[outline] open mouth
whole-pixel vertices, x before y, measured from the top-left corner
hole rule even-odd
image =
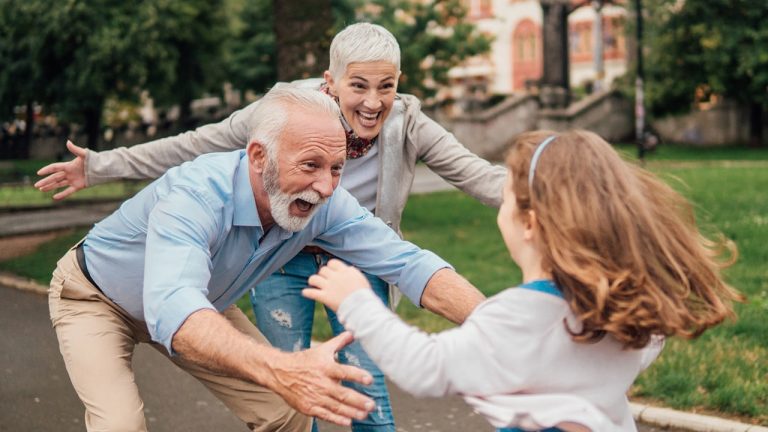
[[[365,127],[375,127],[382,112],[368,113],[357,111],[358,116],[360,120],[361,125]]]
[[[297,199],[293,202],[297,205],[296,206],[300,211],[305,213],[309,211],[313,208],[314,204],[309,202],[302,199]]]

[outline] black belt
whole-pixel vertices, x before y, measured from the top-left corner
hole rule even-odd
[[[309,254],[319,255],[320,254],[324,254],[329,256],[333,256],[331,254],[321,248],[317,246],[305,246],[301,251],[301,252]]]
[[[92,278],[87,269],[85,257],[84,253],[83,242],[82,242],[76,246],[76,258],[81,271],[88,281],[95,287],[100,291],[101,290]]]

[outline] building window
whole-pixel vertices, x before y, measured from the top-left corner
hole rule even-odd
[[[531,19],[524,19],[515,27],[512,37],[512,55],[510,56],[512,60],[512,90],[521,90],[525,88],[525,83],[538,80],[541,75],[542,66],[541,45],[541,30]]]

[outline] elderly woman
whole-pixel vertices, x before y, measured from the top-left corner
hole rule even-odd
[[[397,231],[413,179],[417,161],[421,161],[450,183],[487,205],[500,206],[505,169],[493,166],[470,152],[449,132],[421,112],[419,99],[411,95],[396,93],[400,71],[400,49],[393,35],[381,26],[359,23],[351,25],[335,36],[330,48],[330,64],[322,79],[313,79],[281,84],[315,88],[336,100],[343,115],[341,121],[347,132],[347,158],[341,183],[361,204]],[[157,178],[167,169],[204,153],[238,149],[247,144],[248,132],[247,121],[258,100],[219,123],[204,126],[190,132],[140,145],[97,153],[66,143],[76,158],[69,162],[52,164],[40,170],[39,175],[48,175],[35,185],[44,191],[69,186],[53,198],[60,199],[87,186],[123,178]],[[284,350],[299,350],[309,347],[313,320],[314,302],[301,296],[301,290],[308,285],[306,280],[331,258],[319,245],[308,247],[280,270],[251,290],[251,301],[259,328],[273,345]],[[358,365],[370,371],[374,377],[374,384],[368,387],[352,386],[376,400],[377,406],[366,420],[353,423],[353,431],[395,431],[394,421],[383,375],[356,342],[347,347],[339,357],[342,362]],[[381,279],[367,275],[375,293],[387,304],[396,305],[398,292],[393,290],[390,298],[388,284]],[[326,309],[334,334],[342,333],[343,329],[331,309]],[[311,171],[315,168],[308,163],[295,169]],[[410,298],[417,305],[421,305],[419,298]],[[463,321],[464,316],[456,316],[454,320]],[[359,245],[364,249],[376,245]]]

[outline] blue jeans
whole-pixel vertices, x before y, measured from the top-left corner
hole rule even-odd
[[[311,254],[302,252],[280,269],[250,291],[250,296],[258,327],[267,339],[278,349],[291,352],[309,348],[315,308],[314,301],[303,297],[300,291],[306,287],[308,277],[316,273],[331,257],[326,254]],[[373,375],[373,383],[369,386],[346,382],[342,384],[375,399],[376,406],[365,420],[353,420],[352,427],[353,432],[395,432],[394,420],[384,375],[363,350],[359,342],[354,342],[339,352],[339,362],[363,368]],[[377,277],[366,274],[375,294],[388,305],[388,284]],[[344,329],[334,312],[326,307],[326,312],[334,335],[340,334]],[[316,422],[312,430],[317,431]]]

